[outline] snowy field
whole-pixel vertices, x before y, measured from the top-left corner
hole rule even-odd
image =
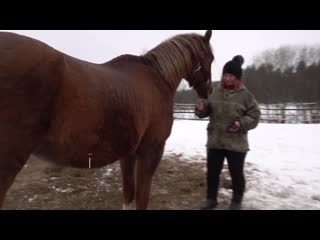
[[[247,164],[245,171],[247,183],[247,187],[244,202],[244,209],[279,210],[309,210],[320,209],[320,124],[264,124],[260,123],[257,128],[249,132],[249,140],[250,150],[246,159]],[[185,161],[197,161],[201,156],[205,156],[206,130],[207,121],[198,121],[176,120],[173,126],[172,133],[166,144],[165,154],[182,154]],[[219,194],[231,194],[230,190],[221,189]]]

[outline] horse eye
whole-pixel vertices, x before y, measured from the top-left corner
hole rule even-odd
[[[196,71],[196,72],[201,70],[202,67],[200,63],[199,63],[195,71]]]

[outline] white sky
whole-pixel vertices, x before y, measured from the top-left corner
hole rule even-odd
[[[10,30],[10,31],[36,38],[65,53],[77,58],[96,63],[100,63],[105,62],[121,54],[140,54],[154,47],[168,38],[177,34],[194,32],[204,34],[206,30]],[[214,51],[216,59],[212,67],[214,80],[219,80],[223,65],[237,54],[243,55],[245,60],[244,69],[248,64],[252,64],[252,57],[256,54],[268,48],[276,48],[283,45],[307,45],[320,44],[320,30],[262,30],[213,30],[213,36],[211,41]]]

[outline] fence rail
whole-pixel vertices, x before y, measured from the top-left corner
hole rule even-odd
[[[302,123],[306,124],[315,123],[320,123],[320,105],[316,103],[303,103],[301,104],[284,104],[260,105],[261,114],[261,118],[260,122],[269,123]],[[174,107],[174,118],[177,120],[199,120],[208,121],[208,118],[200,119],[194,114],[195,104],[183,104],[177,103]]]

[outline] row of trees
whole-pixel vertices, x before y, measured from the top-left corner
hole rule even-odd
[[[244,80],[246,85],[253,93],[259,102],[268,104],[273,103],[298,102],[320,102],[320,46],[301,47],[297,46],[287,46],[276,49],[270,49],[261,53],[254,58],[254,64],[247,67],[244,71]]]
[[[287,46],[276,49],[270,49],[263,52],[254,57],[254,64],[251,65],[244,69],[244,77],[243,77],[245,84],[248,88],[255,96],[260,103],[270,104],[273,103],[298,102],[320,102],[320,46],[298,47],[300,46]],[[177,92],[176,97],[176,102],[183,103],[195,103],[197,97],[194,91],[185,89]]]

